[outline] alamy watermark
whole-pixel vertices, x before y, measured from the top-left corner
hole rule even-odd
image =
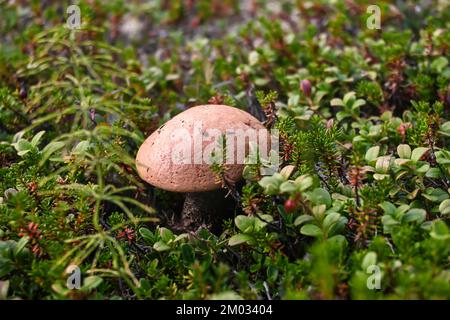
[[[366,13],[370,14],[366,21],[366,25],[368,29],[372,30],[377,29],[381,29],[381,8],[377,5],[369,5],[366,10]],[[70,29],[77,29],[81,27],[81,10],[79,6],[75,4],[73,4],[66,8],[66,13],[68,16],[66,22],[66,26]]]
[[[381,29],[381,10],[379,6],[375,5],[369,5],[367,8],[366,12],[371,15],[367,18],[366,23],[367,28],[371,30],[377,29]]]
[[[66,287],[71,290],[75,290],[75,289],[79,290],[81,287],[81,272],[80,268],[76,265],[69,265],[66,269],[66,271],[65,271],[68,276],[66,283]]]
[[[377,290],[381,289],[381,279],[382,275],[380,267],[376,265],[371,265],[367,267],[366,272],[366,273],[371,275],[367,278],[366,285],[369,290]]]
[[[71,6],[67,7],[66,12],[68,16],[66,22],[66,24],[67,28],[72,29],[77,29],[81,27],[81,10],[79,6],[77,5],[69,5]]]

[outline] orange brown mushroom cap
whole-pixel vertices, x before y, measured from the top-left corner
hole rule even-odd
[[[144,142],[138,151],[136,158],[137,171],[141,178],[150,184],[162,189],[175,192],[201,192],[219,189],[221,186],[211,168],[211,163],[208,163],[204,152],[208,149],[217,137],[210,137],[207,132],[214,132],[224,136],[227,132],[250,129],[257,130],[265,129],[261,122],[245,111],[224,105],[200,105],[189,109],[179,114],[167,122],[149,136]],[[237,161],[226,165],[226,177],[235,183],[242,178],[243,162]],[[187,152],[177,153],[181,147],[186,147]],[[245,156],[248,152],[248,146],[246,146]]]

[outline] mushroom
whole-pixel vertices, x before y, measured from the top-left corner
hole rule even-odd
[[[148,183],[154,186],[168,191],[186,193],[181,216],[184,229],[192,230],[202,226],[217,230],[221,225],[226,205],[223,189],[221,191],[221,182],[213,171],[211,166],[215,157],[224,164],[226,180],[234,184],[241,179],[244,166],[244,158],[249,154],[249,141],[260,141],[267,140],[267,132],[262,123],[245,111],[224,105],[201,105],[188,109],[169,120],[149,136],[139,148],[136,158],[137,171],[140,177]],[[220,149],[223,145],[224,137],[226,148]]]

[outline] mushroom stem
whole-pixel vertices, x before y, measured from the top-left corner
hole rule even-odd
[[[224,219],[229,218],[233,216],[234,203],[231,198],[226,198],[224,190],[219,189],[213,191],[190,193],[186,193],[182,211],[181,219],[186,230],[196,231],[200,227],[204,227],[215,233],[219,233],[221,229]]]

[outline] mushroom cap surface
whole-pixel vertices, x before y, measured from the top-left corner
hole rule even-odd
[[[216,175],[211,169],[211,159],[207,150],[219,145],[217,140],[218,136],[223,137],[225,133],[259,132],[267,132],[261,122],[245,111],[224,105],[201,105],[188,109],[169,120],[146,139],[138,151],[136,158],[137,171],[140,177],[150,184],[162,189],[177,192],[200,192],[213,190],[222,187]],[[233,151],[226,149],[226,154],[234,153],[234,161],[225,164],[227,179],[233,182],[239,181],[242,177],[242,172],[244,167],[242,153],[247,156],[249,138],[243,137],[240,144],[236,137]],[[245,139],[245,150],[240,152],[240,162],[237,149]],[[228,148],[231,141],[226,134],[226,148]],[[230,157],[225,156],[225,162]]]

